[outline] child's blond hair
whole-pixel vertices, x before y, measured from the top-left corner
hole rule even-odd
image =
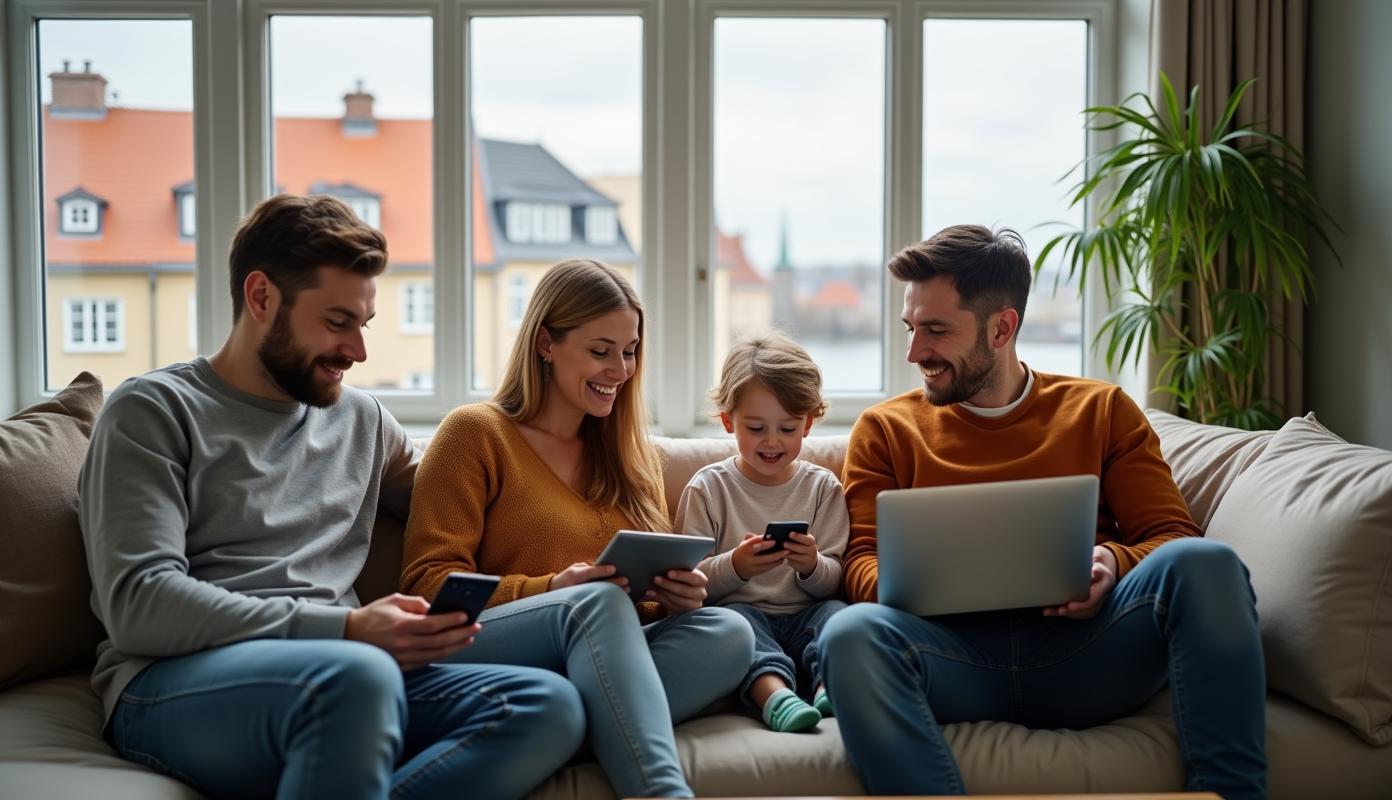
[[[753,381],[768,389],[790,415],[820,419],[828,407],[821,394],[822,376],[816,364],[804,348],[780,332],[772,331],[765,334],[743,339],[734,345],[724,361],[718,386],[710,393],[718,413],[730,414],[737,404],[741,393]]]

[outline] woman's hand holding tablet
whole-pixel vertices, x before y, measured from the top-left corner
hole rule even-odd
[[[636,601],[647,599],[648,589],[653,588],[653,578],[673,570],[690,571],[713,550],[716,541],[712,538],[677,534],[620,530],[604,549],[596,561],[596,565],[614,565],[616,575],[628,579],[629,596]],[[680,590],[675,581],[668,579],[669,587],[674,591]]]

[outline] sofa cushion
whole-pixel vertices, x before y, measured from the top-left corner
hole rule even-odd
[[[1249,431],[1199,423],[1156,409],[1147,409],[1145,413],[1160,439],[1162,453],[1187,504],[1191,516],[1201,529],[1206,530],[1222,498],[1237,477],[1261,455],[1274,435],[1275,431]]]
[[[0,643],[0,687],[92,662],[96,647],[105,634],[90,608],[91,589],[77,514],[77,474],[84,460],[92,427],[103,401],[101,381],[85,371],[60,393],[0,423],[0,563]]]
[[[117,800],[196,800],[200,795],[185,784],[118,757],[102,736],[102,706],[90,687],[90,675],[85,671],[36,680],[0,693],[0,795],[33,800],[64,800],[77,797],[98,797]]]
[[[1269,687],[1348,723],[1361,736],[1373,744],[1392,744],[1392,453],[1343,441],[1310,417],[1291,419],[1270,441],[1263,453],[1233,481],[1212,519],[1207,536],[1232,546],[1250,569],[1260,620]]]
[[[1137,792],[1178,791],[1185,781],[1170,717],[1168,694],[1162,693],[1131,716],[1086,731],[1034,730],[1003,722],[957,723],[944,727],[945,738],[957,757],[967,786],[975,793],[1020,794],[1081,792]],[[794,735],[772,732],[753,716],[727,713],[691,720],[676,727],[678,754],[698,796],[856,796],[865,793],[846,756],[835,718],[825,720],[812,732]],[[597,766],[591,763],[569,768],[551,777],[529,796],[529,800],[601,799],[615,797]]]

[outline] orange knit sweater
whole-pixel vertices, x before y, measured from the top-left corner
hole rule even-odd
[[[926,401],[922,390],[915,390],[880,403],[864,412],[854,426],[844,468],[843,481],[851,519],[850,541],[844,559],[844,584],[851,602],[877,600],[876,497],[882,490],[1082,474],[1097,474],[1101,480],[1096,541],[1115,554],[1120,578],[1156,547],[1175,538],[1203,535],[1191,518],[1160,450],[1158,439],[1141,410],[1119,387],[1091,380],[1035,373],[1034,385],[1021,405],[997,420],[981,417],[956,405],[937,407]]]
[[[402,591],[433,599],[451,570],[501,575],[501,583],[489,602],[490,606],[546,592],[552,575],[577,562],[594,560],[617,530],[634,526],[617,508],[594,508],[557,477],[502,411],[485,402],[456,408],[440,425],[417,469],[403,552]],[[647,620],[658,615],[656,603],[641,603],[640,616]]]

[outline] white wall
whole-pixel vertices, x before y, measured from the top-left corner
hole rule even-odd
[[[1344,0],[1311,4],[1307,98],[1307,164],[1319,196],[1344,231],[1333,236],[1343,266],[1323,249],[1313,251],[1317,294],[1310,308],[1306,354],[1307,404],[1328,427],[1351,441],[1392,449],[1392,46],[1392,4],[1382,0]]]

